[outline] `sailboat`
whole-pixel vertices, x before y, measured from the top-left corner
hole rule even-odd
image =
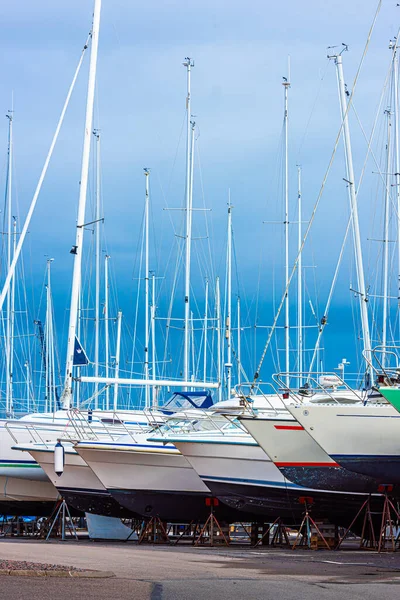
[[[13,500],[18,497],[19,501],[29,500],[29,511],[34,513],[32,502],[33,489],[43,488],[42,496],[37,490],[34,496],[41,499],[37,510],[43,510],[42,501],[53,502],[58,494],[56,490],[38,464],[19,451],[11,449],[17,442],[32,443],[40,438],[35,437],[34,431],[48,443],[62,437],[71,420],[79,430],[84,420],[89,428],[96,428],[96,419],[103,420],[108,419],[115,425],[115,418],[113,412],[98,416],[88,413],[81,413],[71,410],[72,392],[72,375],[76,346],[76,326],[82,254],[82,249],[89,164],[90,145],[92,128],[94,93],[96,74],[98,42],[100,19],[101,0],[96,0],[94,5],[93,26],[90,34],[91,48],[85,129],[82,161],[76,243],[74,247],[74,273],[71,300],[70,323],[67,356],[67,370],[63,396],[63,410],[28,415],[20,420],[11,421],[4,420],[0,422],[0,450],[1,454],[0,477],[4,478],[3,501]],[[10,264],[0,298],[1,308],[12,284],[16,266],[30,222],[50,160],[88,44],[85,44],[62,111],[61,116],[21,233]],[[140,413],[134,414],[130,413],[128,419],[135,425],[147,425],[147,419]],[[18,510],[28,510],[22,503]],[[18,494],[9,491],[18,487]]]
[[[365,285],[363,278],[360,241],[356,239],[356,262],[358,266],[360,294],[362,312],[364,351],[367,375],[366,390],[370,388],[374,376],[378,385],[373,391],[360,392],[360,402],[354,404],[343,402],[335,402],[335,393],[331,403],[317,402],[312,394],[297,401],[294,405],[288,406],[290,413],[307,434],[314,440],[333,461],[350,471],[374,478],[379,484],[392,486],[394,494],[398,494],[400,455],[398,448],[398,438],[400,431],[400,416],[394,407],[384,398],[395,399],[395,393],[387,386],[387,382],[396,382],[397,375],[386,374],[388,367],[387,361],[396,349],[391,349],[388,343],[389,295],[388,249],[389,235],[389,218],[392,163],[391,165],[390,111],[385,111],[388,122],[385,191],[383,243],[383,302],[381,339],[382,343],[378,349],[372,351],[369,333],[368,315],[364,315],[367,308]],[[347,119],[344,108],[345,101],[341,54],[335,58],[338,68],[346,148],[346,156],[351,195],[355,194],[350,140]],[[398,124],[398,102],[397,93],[398,49],[397,40],[391,45],[392,55],[392,66],[395,113],[397,130]],[[374,369],[373,356],[377,352],[381,353],[380,370]],[[357,213],[357,205],[354,203],[353,218]]]
[[[321,490],[364,493],[377,493],[379,485],[376,480],[347,470],[326,453],[297,421],[290,412],[290,405],[286,404],[287,410],[274,415],[260,414],[255,417],[241,416],[240,421],[245,428],[271,458],[279,470],[288,480],[299,485]]]

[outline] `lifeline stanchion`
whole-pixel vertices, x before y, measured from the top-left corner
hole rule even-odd
[[[71,515],[66,501],[63,499],[58,502],[59,506],[56,506],[54,513],[55,511],[55,516],[51,524],[50,528],[46,537],[46,542],[50,537],[54,527],[60,518],[61,524],[61,538],[64,542],[66,538],[66,526],[69,530],[71,535],[75,537],[76,540],[78,540],[77,532],[73,523]]]
[[[214,513],[214,508],[220,504],[217,498],[206,498],[206,505],[210,507],[210,513],[198,537],[194,543],[194,545],[205,544],[204,537],[208,529],[208,542],[212,547],[214,544],[214,531],[215,527],[221,535],[224,542],[228,547],[229,543],[226,537],[223,532],[221,527]]]
[[[142,531],[139,537],[138,542],[139,544],[145,541],[152,543],[170,543],[168,535],[163,522],[162,521],[159,516],[153,516],[147,523],[143,523]]]
[[[304,505],[305,510],[303,519],[294,543],[292,547],[292,551],[296,548],[301,537],[301,544],[305,539],[306,544],[309,549],[311,548],[311,532],[312,534],[311,526],[315,529],[317,534],[324,543],[328,550],[331,550],[331,548],[320,530],[316,523],[312,518],[309,512],[309,508],[307,508],[313,504],[313,499],[310,497],[300,497],[299,502]],[[305,533],[303,530],[305,527]]]

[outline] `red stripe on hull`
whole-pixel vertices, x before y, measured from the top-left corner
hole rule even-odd
[[[304,430],[304,428],[300,425],[290,425],[292,426],[286,425],[274,425],[274,428],[278,430]]]

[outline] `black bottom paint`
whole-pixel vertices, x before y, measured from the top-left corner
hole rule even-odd
[[[362,474],[373,478],[381,484],[392,484],[400,487],[400,456],[387,457],[383,456],[381,457],[377,456],[372,457],[368,456],[353,457],[336,455],[331,457],[347,470]],[[394,491],[395,495],[400,495],[399,489]]]
[[[136,518],[141,516],[136,514],[119,504],[107,491],[91,490],[82,490],[63,488],[59,488],[58,490],[69,506],[83,513],[88,513],[117,518]]]
[[[299,524],[304,514],[304,505],[300,501],[300,497],[311,497],[312,501],[310,512],[314,518],[326,519],[330,522],[346,527],[351,523],[368,495],[340,494],[320,491],[294,490],[290,488],[275,488],[263,486],[241,485],[230,483],[210,481],[205,481],[214,495],[231,508],[249,513],[266,520],[274,520],[279,516],[288,524]],[[371,496],[371,510],[379,512],[383,506],[383,498],[379,496]]]
[[[340,466],[324,466],[320,467],[312,466],[279,466],[277,465],[282,474],[291,482],[305,487],[322,490],[350,492],[367,493],[377,493],[379,484],[377,480],[359,473],[352,472]]]
[[[210,514],[210,506],[207,506],[206,501],[209,495],[199,492],[168,492],[149,490],[109,490],[115,500],[126,508],[148,518],[157,516],[164,521],[180,523],[188,523],[192,521],[204,522]],[[239,511],[220,502],[214,509],[214,513],[219,521],[231,523],[244,518],[243,512]]]
[[[27,516],[47,517],[52,514],[56,505],[56,501],[0,501],[0,515]],[[72,516],[82,516],[81,512],[72,508],[70,511]]]

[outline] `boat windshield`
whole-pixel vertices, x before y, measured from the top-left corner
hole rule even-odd
[[[200,433],[203,432],[219,434],[228,434],[243,433],[240,423],[236,419],[227,419],[220,415],[216,414],[209,414],[191,418],[181,418],[177,417],[169,418],[167,422],[158,429],[158,433],[166,435],[173,433],[175,435],[184,435],[196,432]]]

